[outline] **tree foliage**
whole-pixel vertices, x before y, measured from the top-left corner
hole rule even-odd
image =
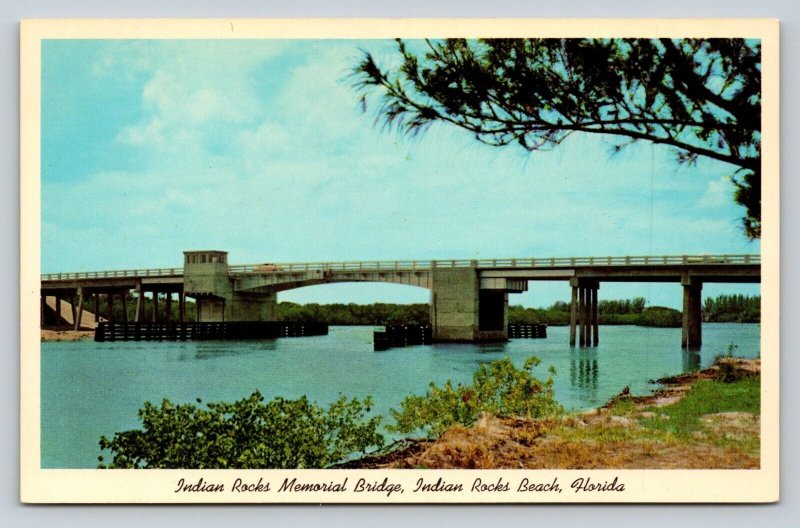
[[[267,403],[257,390],[247,398],[231,403],[209,403],[205,410],[192,404],[176,405],[165,399],[159,407],[147,401],[139,412],[143,428],[117,433],[110,440],[104,436],[99,440],[101,449],[112,451],[113,461],[106,466],[101,464],[100,468],[186,468],[211,469],[234,468],[320,468],[342,461],[352,454],[383,446],[383,436],[377,432],[381,420],[379,416],[365,420],[365,414],[370,411],[371,401],[368,397],[363,401],[342,397],[325,409],[310,401],[304,396],[296,400],[277,398]]]
[[[303,305],[289,302],[280,302],[277,307],[277,316],[280,321],[303,322],[323,322],[333,325],[369,325],[400,324],[428,324],[430,319],[428,304],[411,304],[407,305],[384,303],[377,303],[365,305],[336,303],[332,304],[323,304],[311,303]]]
[[[521,368],[517,368],[508,357],[481,366],[474,372],[472,384],[454,386],[450,380],[440,387],[431,383],[425,396],[410,395],[400,403],[400,410],[391,409],[391,413],[395,420],[395,424],[386,426],[389,430],[407,434],[422,430],[432,437],[439,436],[453,424],[472,425],[483,412],[501,416],[541,417],[559,414],[563,410],[554,398],[552,375],[556,372],[550,367],[551,376],[542,381],[533,376],[532,369],[541,362],[537,357],[530,357]]]
[[[714,322],[760,322],[760,296],[730,295],[720,295],[714,298],[706,298],[703,305],[703,314],[704,320]]]
[[[416,43],[397,40],[401,63],[394,69],[382,68],[368,52],[355,69],[356,87],[362,91],[362,105],[366,110],[369,98],[376,91],[380,100],[378,120],[407,132],[417,133],[436,121],[449,123],[470,131],[478,141],[497,146],[516,144],[530,151],[554,147],[576,132],[611,135],[619,138],[615,151],[639,139],[673,147],[680,162],[691,163],[701,156],[732,164],[736,202],[746,207],[744,226],[748,237],[760,237],[760,152],[761,84],[760,41],[717,39],[463,39],[427,40],[424,50],[412,50]]]

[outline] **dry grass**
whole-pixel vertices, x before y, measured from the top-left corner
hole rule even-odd
[[[735,469],[759,468],[760,463],[760,417],[746,412],[720,412],[705,414],[694,419],[696,425],[691,434],[680,434],[665,426],[672,417],[679,418],[674,409],[685,409],[686,403],[679,407],[666,407],[683,401],[696,381],[721,379],[719,364],[724,361],[723,372],[729,376],[732,372],[740,379],[752,379],[759,375],[761,361],[723,358],[713,367],[701,372],[660,381],[666,385],[664,389],[649,397],[633,397],[626,392],[612,399],[605,407],[590,412],[543,420],[497,417],[484,414],[473,427],[453,426],[436,441],[415,443],[412,449],[391,453],[391,457],[372,459],[368,467],[414,468],[531,469]]]
[[[725,447],[704,442],[688,443],[679,441],[659,432],[651,433],[637,425],[616,422],[613,416],[604,413],[591,418],[581,426],[571,423],[561,423],[482,416],[480,425],[472,428],[454,426],[439,439],[418,452],[402,458],[398,458],[383,467],[416,468],[420,467],[446,469],[458,468],[475,469],[599,469],[604,468],[627,469],[689,469],[758,468],[759,456],[731,447]]]

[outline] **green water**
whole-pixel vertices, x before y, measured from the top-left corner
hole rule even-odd
[[[163,397],[178,403],[240,399],[258,388],[267,399],[276,396],[295,398],[304,394],[326,406],[341,394],[360,397],[371,395],[375,401],[374,412],[385,415],[409,393],[423,393],[430,382],[469,382],[477,365],[507,355],[520,365],[532,354],[541,358],[540,373],[545,376],[548,365],[556,367],[555,396],[566,408],[583,409],[599,405],[628,385],[634,393],[647,393],[655,388],[648,380],[708,366],[717,354],[726,354],[733,343],[736,356],[755,357],[759,354],[759,324],[703,324],[704,345],[700,354],[680,350],[680,330],[626,326],[604,326],[600,328],[600,346],[592,349],[569,349],[566,327],[549,327],[547,340],[515,340],[500,344],[419,346],[374,352],[372,348],[372,327],[332,327],[328,336],[240,342],[55,342],[41,343],[41,465],[45,468],[96,468],[99,436],[138,427],[137,411],[145,400],[160,402]]]

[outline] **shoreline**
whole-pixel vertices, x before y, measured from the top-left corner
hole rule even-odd
[[[41,329],[41,335],[40,342],[65,342],[91,340],[94,338],[94,330],[73,330]]]
[[[371,454],[335,467],[350,469],[403,469],[424,467],[434,469],[746,469],[760,467],[760,451],[742,448],[753,442],[760,446],[760,415],[741,412],[710,413],[700,417],[700,429],[687,438],[677,438],[658,429],[669,420],[668,408],[683,401],[699,381],[731,381],[760,378],[760,359],[722,357],[706,369],[656,380],[662,386],[650,395],[631,395],[627,387],[600,407],[552,418],[501,417],[483,414],[471,428],[456,424],[437,439],[401,439],[375,454]],[[646,428],[647,424],[656,424],[653,430]]]

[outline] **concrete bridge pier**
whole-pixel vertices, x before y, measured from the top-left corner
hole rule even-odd
[[[433,268],[431,279],[431,320],[434,341],[448,342],[502,341],[507,339],[508,309],[508,292],[502,284],[488,284],[482,289],[478,271],[473,267],[468,268]]]
[[[696,350],[700,348],[702,344],[702,311],[701,307],[702,291],[702,281],[694,277],[685,274],[681,279],[681,284],[683,287],[683,306],[682,329],[682,348],[692,350]]]
[[[569,283],[572,289],[570,312],[570,332],[569,343],[571,347],[576,346],[576,341],[581,347],[590,346],[597,346],[599,343],[598,298],[599,280],[572,278]]]
[[[179,295],[178,299],[179,307],[179,321],[183,323],[186,317],[185,300],[186,297],[184,292],[180,291],[178,295]]]
[[[143,322],[145,317],[144,312],[144,293],[141,280],[137,280],[136,283],[135,290],[137,295],[137,299],[134,318],[134,322]]]
[[[77,289],[77,295],[78,299],[77,304],[77,314],[74,303],[73,306],[73,330],[75,331],[79,330],[80,326],[80,322],[82,321],[84,296],[83,289],[80,285]]]

